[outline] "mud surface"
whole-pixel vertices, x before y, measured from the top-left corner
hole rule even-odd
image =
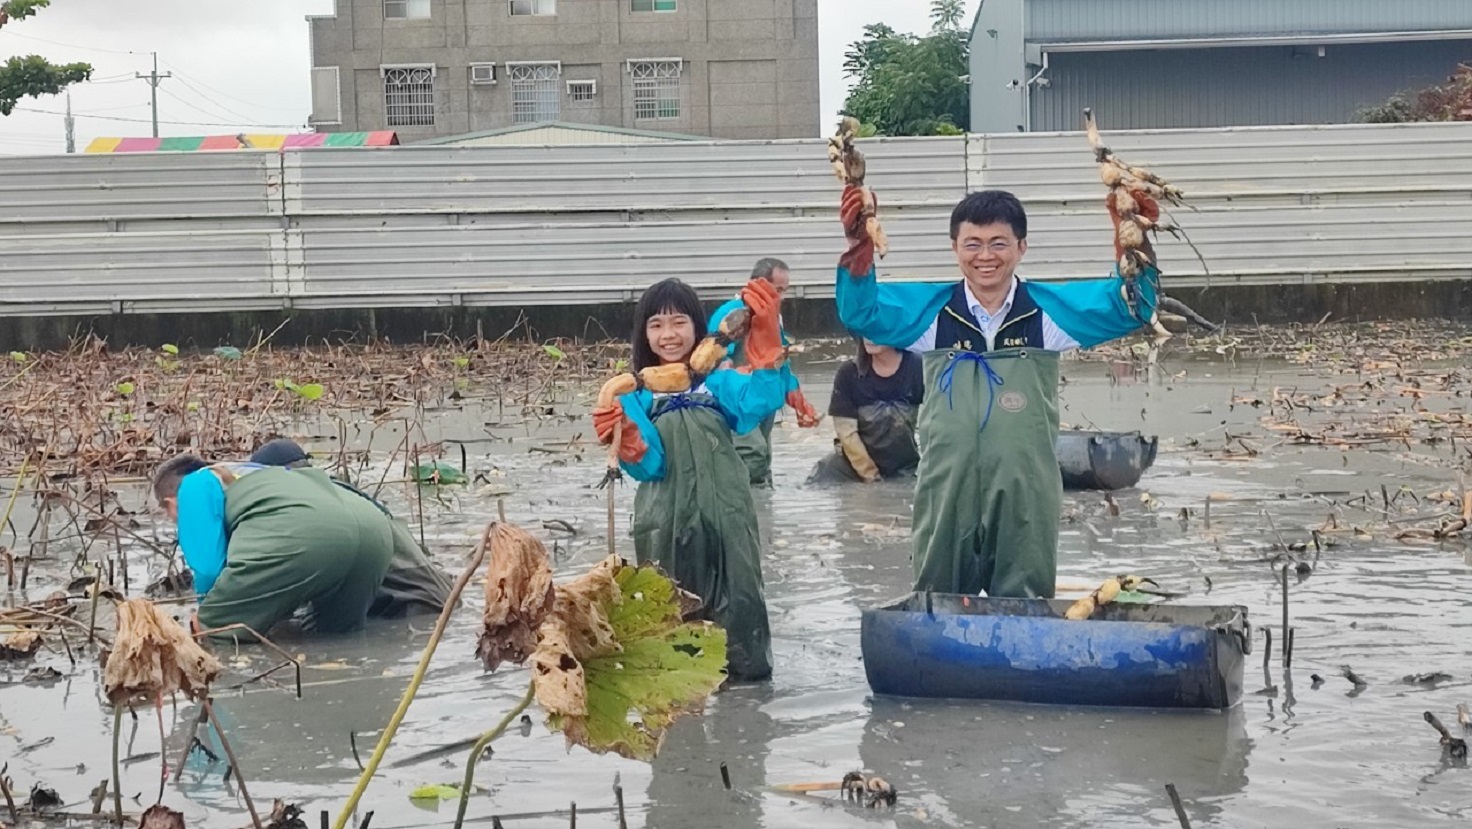
[[[723,691],[702,718],[679,722],[653,766],[566,750],[534,712],[531,726],[511,729],[480,767],[469,816],[483,825],[566,827],[569,803],[577,802],[579,826],[615,826],[612,784],[621,779],[632,827],[930,826],[1123,827],[1178,825],[1163,786],[1175,783],[1194,826],[1421,826],[1472,816],[1472,775],[1444,755],[1421,712],[1433,711],[1456,730],[1456,703],[1470,701],[1468,561],[1460,539],[1395,538],[1406,527],[1430,528],[1461,509],[1431,497],[1459,487],[1457,464],[1467,453],[1453,438],[1388,440],[1339,445],[1270,426],[1289,418],[1310,435],[1366,434],[1396,413],[1423,423],[1425,411],[1460,417],[1461,396],[1407,398],[1389,381],[1362,406],[1296,409],[1273,403],[1287,394],[1325,395],[1366,381],[1365,360],[1250,360],[1235,350],[1164,360],[1153,384],[1110,362],[1065,362],[1062,418],[1070,425],[1160,434],[1160,457],[1135,490],[1068,495],[1061,541],[1060,582],[1090,583],[1123,571],[1152,576],[1193,604],[1245,604],[1256,626],[1281,624],[1277,566],[1289,551],[1308,571],[1292,579],[1293,668],[1281,668],[1279,630],[1266,677],[1259,638],[1248,666],[1244,702],[1226,713],[1188,713],[875,698],[868,693],[859,646],[860,611],[908,590],[911,485],[829,488],[804,486],[811,465],[831,448],[831,431],[780,424],[775,433],[775,490],[757,495],[768,549],[764,563],[777,669],[772,682]],[[337,811],[358,775],[350,733],[365,761],[417,661],[433,620],[376,623],[362,634],[336,640],[281,635],[282,646],[305,655],[304,698],[294,699],[289,671],[230,690],[280,661],[257,649],[227,650],[217,706],[258,806],[279,797],[302,804],[313,826],[319,810]],[[536,530],[553,550],[560,576],[580,570],[606,553],[602,453],[588,445],[586,420],[560,416],[586,405],[589,389],[558,399],[539,417],[521,421],[470,399],[423,417],[428,439],[462,439],[473,484],[416,492],[383,458],[403,436],[386,426],[373,435],[384,496],[401,515],[426,515],[425,538],[453,573],[502,497],[509,519]],[[476,585],[455,620],[362,808],[374,810],[373,829],[449,824],[455,804],[431,812],[407,798],[418,785],[459,781],[466,749],[401,764],[406,758],[486,730],[522,696],[527,678],[519,669],[483,676],[474,657],[481,591]],[[43,781],[76,810],[90,811],[86,793],[108,774],[111,721],[92,653],[73,668],[59,647],[30,662],[1,664],[0,751],[18,790]],[[163,802],[184,811],[192,827],[248,825],[235,781],[197,752]],[[877,771],[901,789],[897,808],[870,812],[820,797],[774,793],[770,785],[829,780],[861,767]],[[159,786],[158,729],[152,709],[124,723],[124,792],[132,812],[150,804]],[[61,545],[31,576],[31,599],[67,584],[70,558]],[[196,709],[166,705],[162,713],[171,765],[185,745]],[[808,394],[822,405],[836,363],[814,357],[801,366]],[[130,553],[135,584],[161,574],[160,558],[139,548]],[[66,676],[43,686],[18,681],[35,664],[54,666]],[[627,530],[634,489],[617,491],[620,532]],[[323,429],[311,449],[332,451],[336,429]],[[1340,675],[1345,664],[1369,684],[1358,688]],[[1402,679],[1435,671],[1450,677],[1419,682]],[[459,466],[460,450],[450,443],[445,460]],[[30,526],[22,504],[14,522]]]

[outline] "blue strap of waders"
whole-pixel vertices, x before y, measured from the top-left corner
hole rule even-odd
[[[984,355],[975,352],[963,351],[952,356],[948,364],[941,374],[938,383],[941,391],[947,395],[948,406],[953,409],[953,377],[956,365],[964,360],[978,363],[985,374],[988,395],[987,408],[978,430],[983,430],[989,421],[995,399],[995,388],[1004,385],[1004,379],[995,372]]]
[[[650,419],[655,420],[672,412],[688,409],[707,408],[717,412],[724,420],[725,414],[708,394],[700,394],[681,393],[658,399],[658,403]]]

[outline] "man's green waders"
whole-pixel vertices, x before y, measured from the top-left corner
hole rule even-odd
[[[229,532],[226,567],[199,606],[200,623],[209,628],[242,623],[265,635],[271,626],[292,616],[299,607],[311,603],[306,623],[309,628],[328,633],[351,631],[362,625],[395,552],[391,521],[369,501],[337,485],[322,470],[266,468],[241,476],[226,488],[225,518]]]
[[[1003,349],[982,354],[942,349],[924,354],[926,396],[920,411],[918,437],[921,452],[914,511],[914,590],[1005,597],[1053,597],[1055,584],[1058,529],[1063,494],[1054,445],[1059,424],[1057,400],[1059,369],[1057,353],[1038,349]]]
[[[708,395],[692,394],[656,400],[651,415],[665,451],[665,469],[663,479],[639,484],[632,530],[638,563],[656,563],[684,587],[705,601],[701,616],[722,625],[728,636],[728,672],[734,680],[758,680],[770,676],[772,668],[769,621],[763,593],[758,525],[746,468],[733,447],[731,428]]]

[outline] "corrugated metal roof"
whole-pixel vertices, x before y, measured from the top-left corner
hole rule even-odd
[[[1026,39],[1031,42],[1142,39],[1167,39],[1315,33],[1388,32],[1472,29],[1472,3],[1465,0],[1235,0],[986,0],[985,5],[1001,2],[1026,2]]]
[[[1472,40],[1438,43],[1325,46],[1322,58],[1315,47],[1266,47],[1223,50],[1185,50],[1050,55],[1047,87],[1035,87],[1030,94],[1033,130],[1046,131],[1080,128],[1082,108],[1093,107],[1106,125],[1121,129],[1343,123],[1352,122],[1358,109],[1382,102],[1396,92],[1443,82],[1460,61],[1472,54]]]
[[[531,124],[521,124],[510,127],[431,139],[416,143],[427,145],[491,146],[496,145],[548,145],[664,143],[678,141],[709,141],[708,137],[600,125],[565,122],[540,122]]]

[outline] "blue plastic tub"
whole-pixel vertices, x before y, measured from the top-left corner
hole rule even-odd
[[[996,599],[947,594],[917,593],[862,614],[861,637],[863,659],[870,687],[877,694],[911,697],[984,699],[1072,705],[1221,709],[1237,704],[1241,695],[1244,656],[1250,652],[1251,632],[1245,607],[1111,604],[1086,621],[1067,621],[1062,616],[1072,602],[1063,600]]]

